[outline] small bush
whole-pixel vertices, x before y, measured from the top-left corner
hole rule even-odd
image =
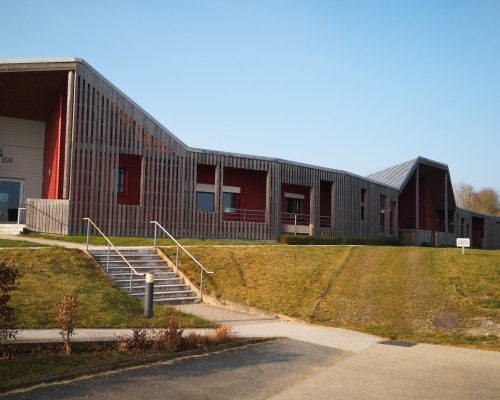
[[[0,357],[9,357],[9,352],[7,348],[3,348],[8,339],[15,339],[18,330],[13,329],[13,323],[15,319],[14,309],[7,303],[10,301],[10,292],[15,289],[17,280],[20,275],[19,271],[15,268],[7,267],[4,261],[0,259]]]
[[[342,239],[337,237],[333,237],[329,238],[323,237],[299,236],[295,235],[282,235],[279,240],[279,243],[291,245],[339,245],[343,243]]]
[[[60,328],[60,334],[63,339],[64,343],[64,349],[66,354],[72,354],[71,343],[71,337],[74,333],[75,324],[76,320],[77,308],[77,301],[75,296],[70,293],[65,293],[59,303],[58,302],[57,309],[58,315],[56,321],[57,326]]]
[[[421,243],[420,246],[421,247],[433,247],[435,246],[431,243],[429,242],[425,242],[425,241]]]
[[[351,245],[364,245],[387,246],[403,246],[404,244],[403,240],[399,238],[393,237],[388,237],[384,238],[371,239],[361,238],[350,238],[346,240],[346,244]]]
[[[155,348],[161,351],[170,352],[174,352],[178,350],[181,344],[182,340],[183,329],[181,328],[179,316],[176,312],[172,312],[169,320],[166,327],[157,331],[153,331],[153,337],[152,341]]]
[[[183,336],[182,347],[185,350],[198,349],[202,349],[206,350],[208,347],[209,341],[209,337],[200,334],[195,332],[190,332],[189,334],[184,337]]]
[[[215,344],[220,344],[228,342],[234,339],[235,335],[232,329],[229,325],[222,325],[217,328],[216,329],[211,338],[212,343]]]
[[[117,350],[121,352],[131,351],[134,352],[141,352],[145,350],[150,347],[150,342],[147,337],[147,331],[141,328],[133,328],[132,331],[132,336],[128,337],[118,336],[119,341],[118,343]]]

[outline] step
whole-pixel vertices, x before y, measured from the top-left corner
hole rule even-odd
[[[0,224],[0,234],[5,235],[19,235],[21,231],[22,232],[25,227],[25,225],[10,224]]]
[[[107,249],[101,250],[91,250],[90,253],[93,258],[108,275],[118,287],[127,291],[131,290],[131,296],[144,298],[145,294],[145,276],[141,274],[148,272],[153,273],[155,277],[154,294],[154,302],[159,303],[180,304],[191,303],[195,303],[199,301],[198,297],[182,279],[178,277],[174,271],[159,257],[155,250],[151,249],[125,249],[120,251],[127,261],[126,263],[123,259],[116,251],[112,250],[108,253]],[[127,262],[137,271],[140,275],[132,274]]]
[[[160,298],[169,298],[184,297],[188,297],[194,293],[190,290],[185,290],[181,291],[168,291],[156,292],[154,293],[154,297],[155,299]],[[133,296],[140,297],[144,297],[146,292],[132,291],[131,295]]]
[[[199,298],[196,296],[190,296],[188,297],[173,298],[169,298],[155,299],[154,301],[155,303],[166,304],[194,304],[199,302]]]

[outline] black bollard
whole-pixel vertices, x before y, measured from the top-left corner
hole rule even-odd
[[[153,315],[153,305],[154,283],[154,274],[152,273],[146,273],[145,276],[145,300],[144,302],[145,306],[144,314],[146,318],[151,318]]]

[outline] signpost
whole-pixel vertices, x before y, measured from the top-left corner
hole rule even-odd
[[[470,247],[470,239],[468,238],[457,238],[457,247],[461,247],[462,249],[462,255],[464,255],[465,251],[465,247]]]

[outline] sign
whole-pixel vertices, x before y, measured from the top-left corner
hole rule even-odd
[[[468,238],[457,238],[457,247],[470,247],[470,239]]]
[[[465,251],[465,247],[470,247],[470,239],[468,238],[457,238],[457,247],[461,247],[462,249],[462,255],[464,255]]]

